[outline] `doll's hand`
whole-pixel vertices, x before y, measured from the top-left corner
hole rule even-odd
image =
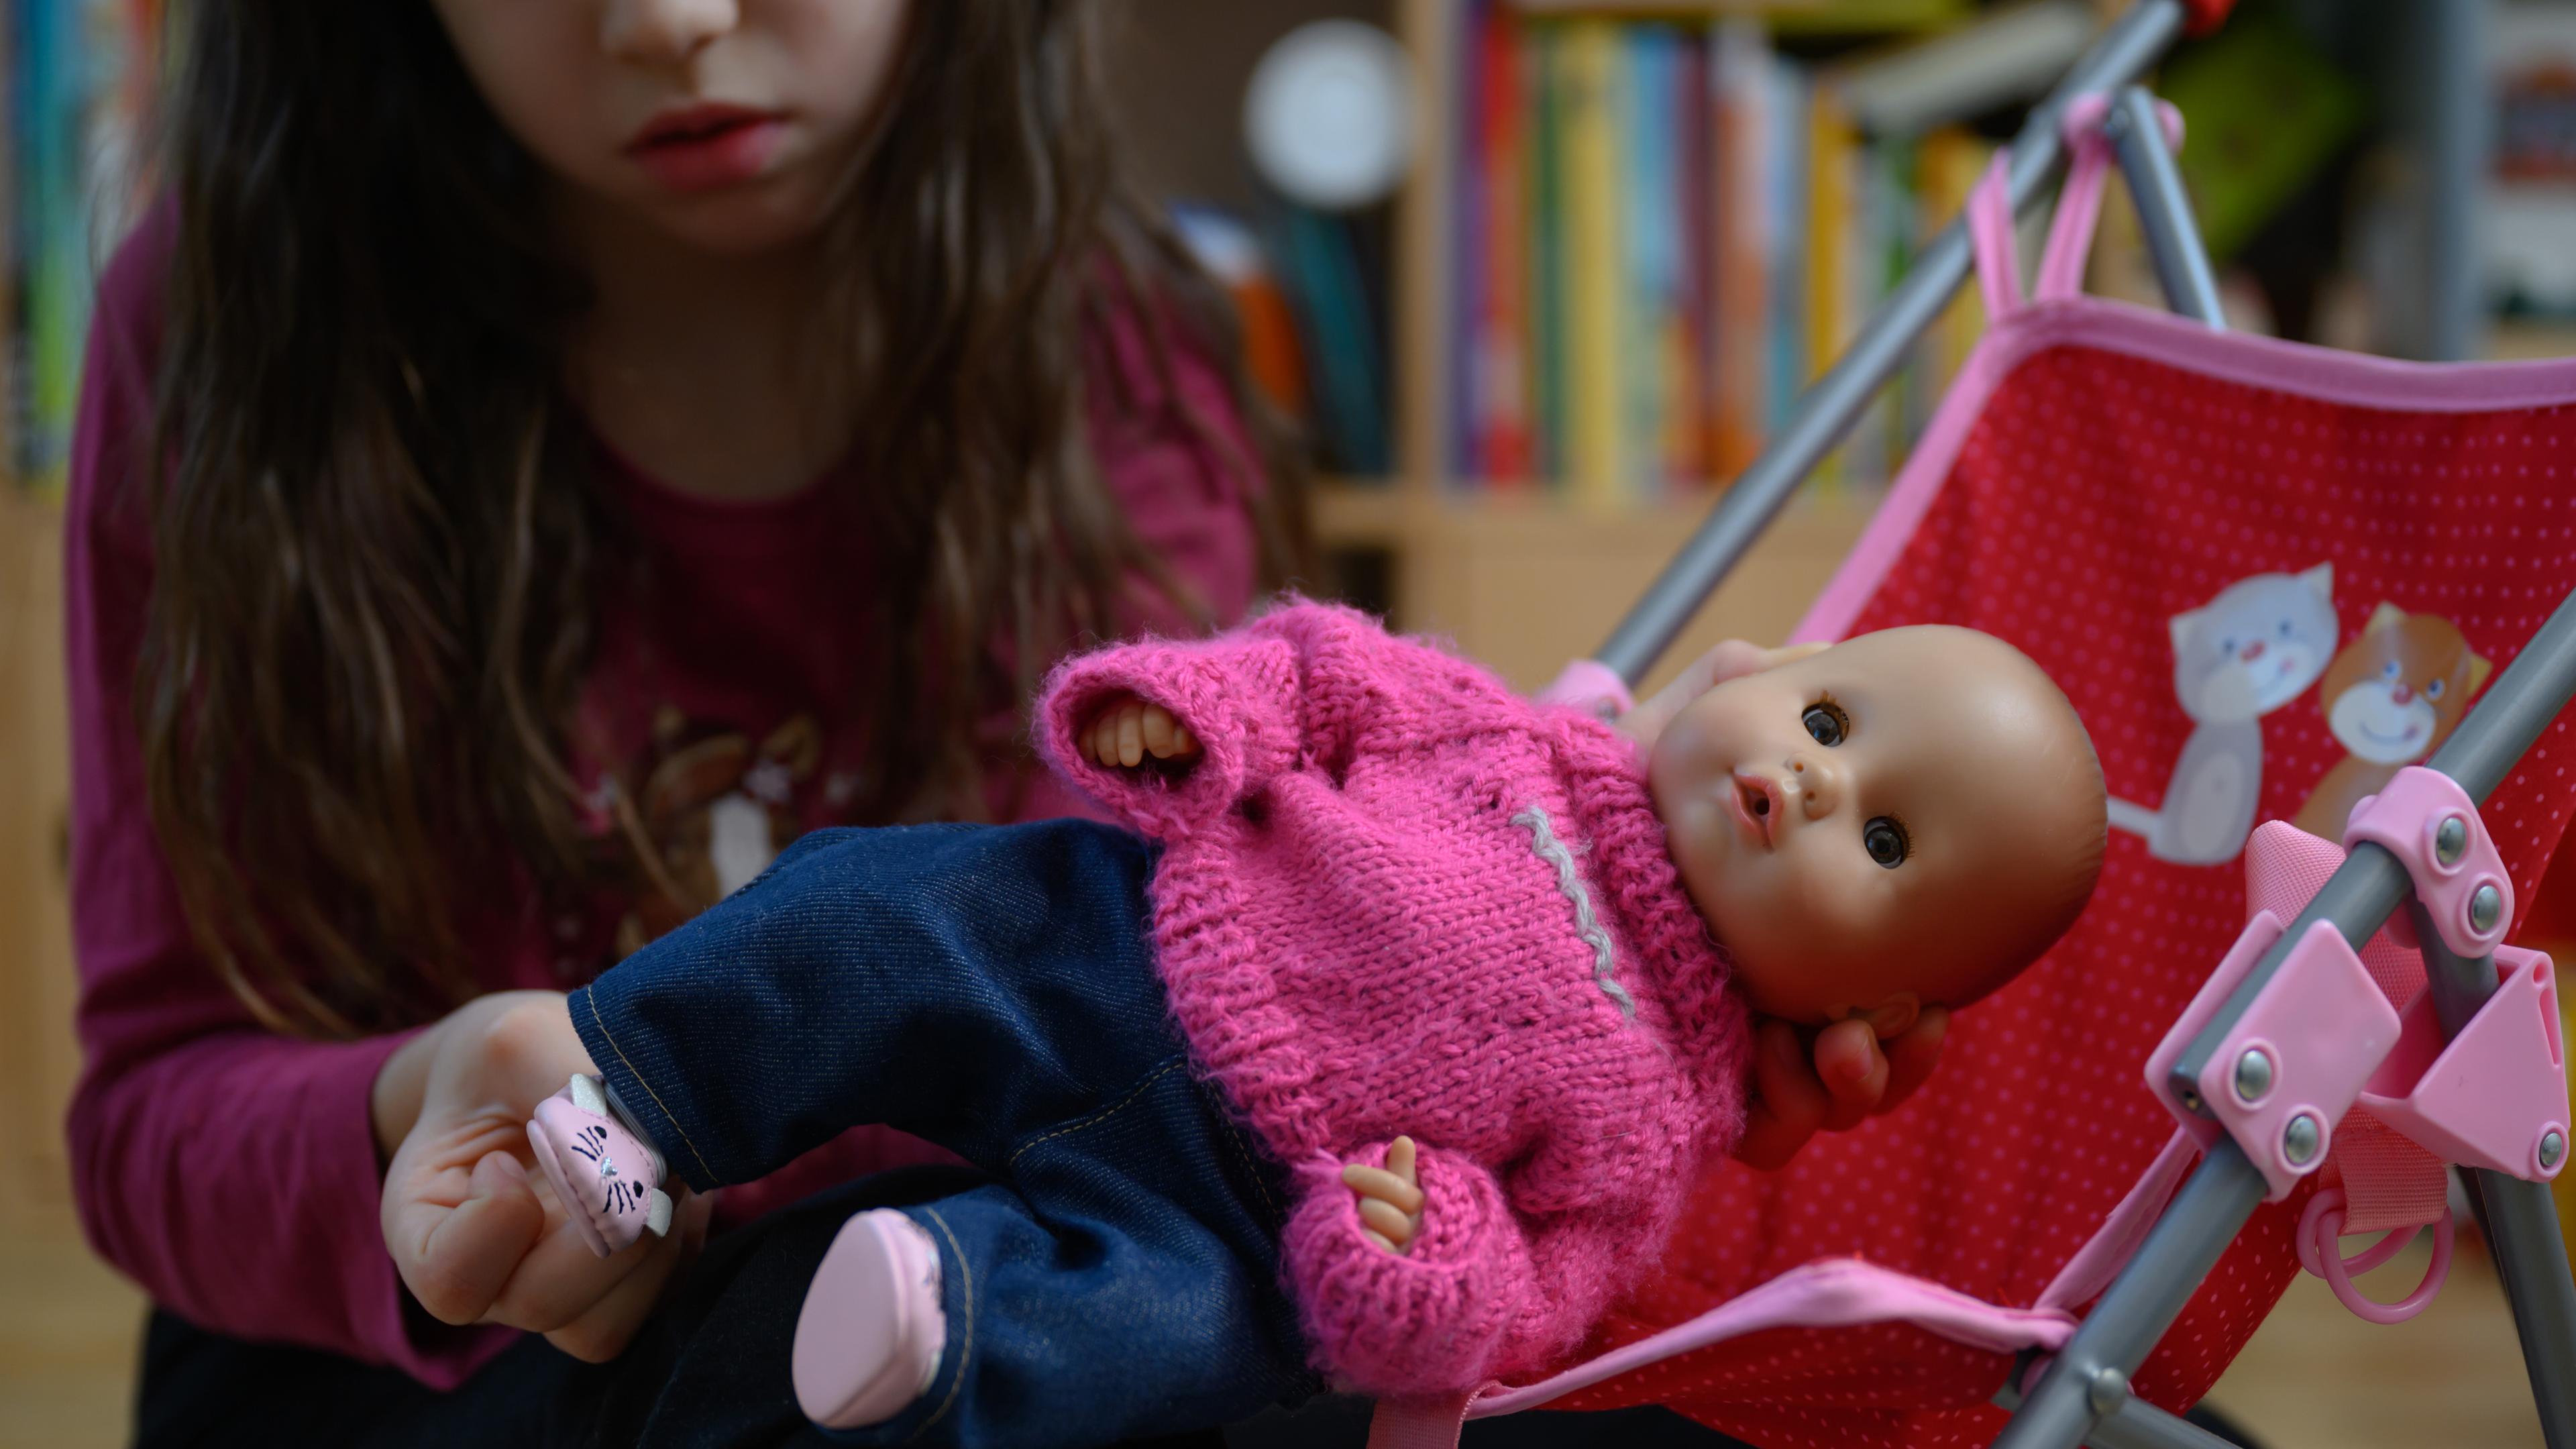
[[[1949,1021],[1946,1009],[1927,1005],[1906,1032],[1881,1045],[1865,1021],[1854,1019],[1829,1025],[1809,1038],[1801,1028],[1777,1019],[1758,1019],[1753,1101],[1749,1102],[1746,1127],[1733,1156],[1758,1170],[1770,1171],[1790,1162],[1818,1130],[1842,1131],[1903,1104],[1935,1068]]]
[[[1719,643],[1686,665],[1675,678],[1616,722],[1617,728],[1650,748],[1673,719],[1709,689],[1729,680],[1757,673],[1815,654],[1830,646],[1820,642],[1766,648],[1738,639]]]
[[[1157,760],[1188,760],[1198,756],[1202,747],[1190,730],[1162,706],[1128,696],[1122,696],[1107,704],[1080,733],[1081,749],[1104,768],[1138,767],[1147,757]]]
[[[433,1317],[450,1324],[495,1323],[540,1333],[574,1357],[600,1362],[625,1347],[675,1270],[703,1237],[711,1197],[681,1195],[671,1232],[600,1259],[587,1246],[540,1174],[530,1171],[526,1124],[536,1107],[575,1073],[595,1073],[559,992],[498,992],[470,1002],[400,1048],[379,1073],[371,1104],[380,1150],[388,1154],[379,1222],[391,1257],[414,1297]]]
[[[1426,1198],[1418,1183],[1415,1143],[1408,1137],[1398,1136],[1389,1147],[1383,1169],[1354,1164],[1343,1167],[1342,1179],[1355,1193],[1363,1234],[1390,1253],[1404,1254],[1419,1231]]]

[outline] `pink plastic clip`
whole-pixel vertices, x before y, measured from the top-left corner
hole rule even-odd
[[[2293,1236],[2302,1267],[2325,1280],[2333,1294],[2355,1315],[2373,1324],[2390,1325],[2412,1318],[2433,1300],[2446,1278],[2454,1241],[2454,1224],[2447,1209],[2436,1221],[2432,1255],[2423,1279],[2410,1295],[2394,1303],[2380,1303],[2364,1297],[2351,1281],[2351,1274],[2366,1272],[2386,1262],[2416,1237],[2420,1229],[2412,1226],[2390,1232],[2370,1248],[2347,1259],[2341,1255],[2339,1241],[2344,1218],[2345,1196],[2339,1188],[2324,1188],[2312,1197]]]
[[[2434,770],[2410,766],[2398,771],[2387,787],[2355,806],[2342,839],[2347,851],[2364,839],[2385,847],[2406,866],[2416,891],[2453,954],[2472,958],[2488,954],[2501,942],[2516,910],[2513,886],[2473,802],[2455,780]],[[2410,917],[2402,913],[2389,919],[2391,936],[2408,946],[2415,946]]]
[[[2362,1091],[2359,1101],[2392,1129],[2448,1161],[2533,1181],[2550,1181],[2564,1168],[2568,1152],[2568,1093],[2552,966],[2546,954],[2502,946],[2494,951],[2499,987],[2455,1038],[2444,1045],[2430,992],[2420,993],[2407,1009],[2398,1043]]]
[[[2348,943],[2330,922],[2313,922],[2204,1067],[2196,1083],[2208,1117],[2172,1097],[2167,1078],[2180,1056],[2283,930],[2277,916],[2259,912],[2147,1062],[2147,1084],[2205,1147],[2223,1132],[2236,1140],[2268,1182],[2270,1201],[2282,1201],[2300,1179],[2316,1171],[2326,1160],[2332,1132],[2400,1035],[2400,1021]]]

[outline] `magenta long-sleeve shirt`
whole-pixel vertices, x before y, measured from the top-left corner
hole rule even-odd
[[[408,1300],[378,1229],[381,1176],[368,1107],[371,1083],[401,1034],[338,1043],[290,1039],[262,1030],[195,947],[149,818],[134,706],[135,673],[155,570],[150,526],[133,483],[150,420],[173,211],[163,206],[122,249],[102,280],[86,361],[66,522],[66,612],[73,755],[74,922],[85,1067],[68,1120],[76,1199],[91,1244],[165,1306],[214,1331],[312,1346],[395,1366],[434,1386],[453,1385],[508,1341],[508,1330],[440,1326]],[[672,491],[602,449],[602,477],[630,522],[635,585],[603,602],[598,659],[574,737],[602,743],[575,763],[599,802],[602,849],[658,854],[589,914],[548,916],[528,900],[489,902],[467,926],[486,988],[570,988],[687,908],[655,887],[655,875],[721,888],[759,861],[771,840],[844,818],[867,721],[842,709],[855,666],[882,643],[873,572],[836,511],[863,481],[835,478],[776,503],[716,504]],[[1224,385],[1201,358],[1177,357],[1172,389],[1157,384],[1137,329],[1122,322],[1094,338],[1092,433],[1109,484],[1142,541],[1225,618],[1247,605],[1255,571],[1242,440]],[[879,1128],[850,1135],[763,1182],[728,1191],[721,1218],[739,1218],[862,1171],[936,1156],[936,1150]],[[1007,812],[1027,819],[1082,808],[1040,779]],[[633,801],[647,840],[613,825],[612,790]]]

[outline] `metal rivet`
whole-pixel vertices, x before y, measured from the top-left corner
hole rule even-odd
[[[2302,1166],[2315,1159],[2321,1144],[2322,1127],[2313,1115],[2302,1113],[2291,1120],[2285,1128],[2283,1136],[2283,1148],[2286,1159],[2294,1166]]]
[[[2234,1087],[2239,1099],[2249,1105],[2259,1102],[2268,1092],[2273,1081],[2272,1063],[2267,1055],[2258,1049],[2249,1049],[2239,1058],[2234,1075]]]
[[[2097,1415],[2107,1416],[2117,1411],[2130,1398],[2131,1390],[2129,1381],[2116,1367],[2105,1365],[2093,1371],[2088,1377],[2086,1385],[2089,1404]]]
[[[2539,1147],[2539,1164],[2545,1170],[2552,1170],[2556,1168],[2565,1150],[2565,1140],[2559,1131],[2552,1129],[2544,1134]]]
[[[2435,852],[2438,863],[2446,867],[2456,864],[2464,852],[2466,843],[2466,824],[2462,817],[2453,815],[2444,818],[2438,826],[2435,841]]]
[[[2469,921],[2473,931],[2482,934],[2494,929],[2501,911],[2501,894],[2493,884],[2481,885],[2472,896],[2469,909]]]

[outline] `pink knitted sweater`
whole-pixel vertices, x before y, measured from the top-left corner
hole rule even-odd
[[[1524,701],[1479,668],[1341,608],[1299,603],[1208,642],[1116,646],[1061,666],[1040,709],[1041,746],[1058,770],[1164,849],[1152,887],[1160,972],[1199,1063],[1293,1172],[1282,1257],[1322,1369],[1344,1385],[1382,1395],[1457,1389],[1537,1368],[1573,1347],[1618,1291],[1656,1260],[1704,1153],[1728,1151],[1741,1130],[1749,1028],[1726,963],[1678,881],[1633,743],[1593,718]],[[1073,733],[1119,692],[1164,705],[1196,732],[1205,753],[1185,770],[1106,770],[1079,758]],[[1342,1164],[1378,1164],[1399,1133],[1416,1138],[1427,1205],[1422,1234],[1406,1256],[1391,1255],[1364,1239]]]

